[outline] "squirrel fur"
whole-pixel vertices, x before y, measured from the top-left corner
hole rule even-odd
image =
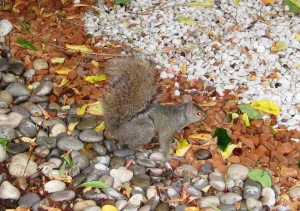
[[[192,103],[191,97],[185,96],[183,103],[176,105],[163,105],[153,101],[157,91],[156,80],[156,73],[155,64],[151,61],[145,60],[135,55],[123,58],[118,58],[110,60],[105,72],[113,77],[110,86],[110,91],[103,99],[104,116],[106,128],[105,136],[109,139],[114,140],[128,145],[130,148],[137,149],[151,142],[154,138],[158,139],[161,148],[166,158],[169,159],[169,154],[173,137],[177,131],[185,127],[190,124],[198,122],[205,118],[205,112],[198,106]]]

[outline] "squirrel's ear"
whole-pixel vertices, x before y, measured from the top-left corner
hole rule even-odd
[[[191,103],[192,101],[192,97],[188,95],[184,95],[183,99],[183,103]]]

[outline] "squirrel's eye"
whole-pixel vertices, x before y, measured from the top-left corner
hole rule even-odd
[[[197,116],[201,116],[202,114],[202,112],[198,111],[197,114]]]

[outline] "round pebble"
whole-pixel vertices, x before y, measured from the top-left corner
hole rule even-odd
[[[51,180],[44,184],[44,190],[49,193],[51,193],[64,190],[66,189],[66,184],[64,182],[57,180]]]
[[[233,204],[242,200],[242,196],[239,195],[234,193],[229,192],[227,193],[223,193],[220,197],[220,202],[224,204]]]
[[[30,92],[26,86],[25,85],[18,82],[14,82],[14,83],[9,84],[6,89],[6,91],[10,92],[11,93],[13,97],[17,97],[27,95],[31,94],[30,93]]]
[[[194,155],[196,159],[197,158],[199,160],[204,160],[208,159],[212,157],[211,153],[207,150],[203,149],[198,149],[200,150],[195,151]]]
[[[39,201],[40,201],[40,196],[38,194],[30,192],[30,193],[25,194],[24,196],[20,197],[19,204],[20,207],[31,207],[36,203]]]
[[[183,177],[187,176],[192,177],[196,177],[198,175],[198,171],[194,166],[187,164],[182,164],[182,165],[176,168],[174,172],[178,177]]]
[[[90,143],[100,142],[102,141],[104,137],[103,136],[103,132],[101,131],[102,132],[97,132],[93,130],[86,130],[82,131],[79,135],[79,139],[84,142],[92,142]]]
[[[37,59],[33,61],[33,68],[36,70],[44,70],[49,68],[47,61],[44,59]]]
[[[4,181],[0,186],[0,199],[5,199],[18,200],[20,197],[20,191],[14,186],[9,182],[8,181]]]
[[[12,23],[8,20],[7,19],[3,19],[1,20],[0,21],[0,36],[4,36],[3,37],[7,35],[11,31],[13,27]]]
[[[289,196],[294,199],[299,199],[300,197],[300,187],[299,186],[297,187],[292,188],[289,192]]]
[[[133,172],[126,169],[127,168],[121,167],[117,169],[112,169],[110,172],[110,176],[112,176],[114,178],[119,178],[123,184],[124,183],[127,182],[131,180],[133,176]]]
[[[3,162],[6,158],[7,154],[6,151],[2,145],[0,143],[0,162]]]
[[[63,191],[58,191],[50,194],[51,201],[52,200],[56,202],[67,201],[69,201],[75,198],[75,192],[71,190],[61,190]]]
[[[249,171],[250,170],[246,167],[240,164],[233,164],[228,167],[227,172],[228,177],[232,178],[234,180],[245,180],[247,178]]]
[[[70,150],[79,150],[83,148],[84,146],[82,142],[76,138],[74,137],[64,137],[60,139],[57,143],[58,148],[65,151],[72,149]]]

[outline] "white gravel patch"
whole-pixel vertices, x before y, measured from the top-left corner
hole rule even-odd
[[[235,5],[232,1],[224,0],[214,1],[212,7],[194,7],[186,5],[188,0],[167,1],[147,0],[134,0],[128,7],[119,7],[115,10],[110,10],[102,6],[85,14],[86,31],[90,34],[103,37],[103,42],[96,44],[100,46],[106,46],[110,40],[117,40],[126,44],[140,53],[150,55],[162,67],[161,78],[176,78],[169,70],[180,73],[183,63],[187,64],[186,76],[191,80],[201,78],[208,83],[213,83],[222,96],[224,89],[231,89],[235,90],[242,86],[247,86],[248,90],[241,94],[241,102],[247,103],[263,99],[268,99],[273,101],[281,107],[281,113],[278,117],[278,123],[287,125],[289,129],[300,129],[300,116],[298,108],[300,101],[300,48],[300,42],[295,38],[295,33],[300,32],[300,18],[288,12],[288,6],[284,5],[282,0],[277,0],[275,4],[270,6],[256,0],[240,1],[239,5]],[[270,51],[273,44],[280,41],[284,41],[287,49],[275,53]],[[191,18],[196,21],[196,25],[192,26],[178,22],[178,15]],[[277,77],[273,77],[275,72],[277,73]]]

